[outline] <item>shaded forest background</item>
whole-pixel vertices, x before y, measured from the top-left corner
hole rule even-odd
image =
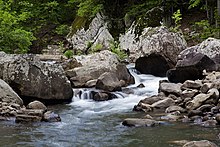
[[[192,45],[201,41],[209,37],[214,37],[219,38],[219,34],[220,0],[138,0],[37,0],[0,0],[0,50],[10,53],[41,53],[42,49],[49,44],[62,45],[68,44],[65,38],[70,31],[70,27],[72,26],[71,32],[73,32],[82,27],[86,28],[91,21],[96,15],[99,12],[106,16],[106,19],[109,23],[109,29],[116,41],[120,33],[123,33],[131,26],[132,22],[136,22],[140,27],[140,29],[146,27],[154,27],[160,25],[167,25],[171,30],[181,32],[184,34],[189,44]],[[77,21],[80,22],[77,26],[72,25]],[[160,20],[159,22],[153,20]]]

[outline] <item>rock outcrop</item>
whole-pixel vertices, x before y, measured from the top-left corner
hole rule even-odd
[[[43,100],[48,101],[70,101],[73,95],[71,85],[65,74],[63,69],[61,65],[55,64],[48,62],[43,62],[38,59],[35,55],[30,55],[26,54],[20,55],[10,54],[5,54],[4,52],[0,52],[0,78],[9,84],[17,94],[23,98],[28,98],[24,100],[29,101],[30,98]]]
[[[167,76],[170,82],[174,82],[176,83],[180,82],[182,83],[187,80],[195,80],[204,78],[203,73],[202,75],[203,70],[210,71],[219,71],[220,69],[220,39],[208,38],[200,44],[196,45],[197,46],[190,47],[182,51],[178,56],[178,60],[175,68],[170,70],[167,72]]]
[[[171,32],[165,27],[161,26],[162,27],[148,28],[144,28],[142,32],[142,29],[140,34],[137,34],[137,29],[138,29],[136,25],[132,25],[130,29],[124,34],[126,35],[121,35],[119,39],[120,43],[120,47],[125,50],[129,50],[130,52],[130,58],[131,62],[136,62],[136,69],[140,71],[142,73],[148,74],[152,74],[158,76],[165,76],[167,70],[174,67],[175,66],[177,57],[182,50],[186,49],[187,45],[185,40],[184,39],[180,34]]]
[[[114,40],[111,34],[109,33],[108,28],[108,24],[105,20],[105,17],[101,15],[103,14],[98,13],[94,19],[91,22],[88,28],[85,28],[83,25],[82,28],[78,28],[78,30],[74,31],[72,31],[76,28],[72,28],[72,30],[70,33],[67,37],[67,39],[72,45],[74,50],[77,51],[79,50],[80,51],[84,53],[88,53],[90,49],[95,49],[97,44],[99,44],[101,45],[101,49],[109,48],[110,46],[110,42]],[[77,20],[75,22],[77,26],[75,27],[79,27],[78,24],[81,21]],[[75,26],[73,23],[73,27]],[[78,19],[80,19],[79,17]]]
[[[105,50],[98,53],[97,53],[85,56],[80,56],[76,57],[78,61],[82,66],[67,70],[66,73],[71,82],[73,87],[86,87],[95,86],[95,84],[97,88],[109,91],[112,91],[120,89],[120,87],[125,86],[134,82],[134,78],[131,76],[125,65],[121,64],[120,63],[116,55],[111,52],[107,50]],[[114,80],[107,82],[110,77],[114,78]],[[107,86],[103,86],[103,84],[105,85]],[[111,86],[108,85],[111,84]]]

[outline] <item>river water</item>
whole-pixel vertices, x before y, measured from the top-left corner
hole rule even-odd
[[[0,146],[7,147],[21,146],[22,147],[99,147],[165,147],[174,147],[178,146],[170,142],[180,140],[199,140],[206,139],[214,142],[220,146],[220,139],[217,137],[220,132],[220,128],[206,128],[187,123],[166,123],[165,125],[153,127],[137,127],[131,128],[123,126],[121,123],[126,117],[133,117],[142,116],[143,114],[132,111],[134,105],[136,105],[140,100],[146,97],[157,93],[159,81],[166,78],[160,78],[149,75],[145,75],[137,74],[132,66],[128,67],[135,78],[136,83],[127,87],[134,92],[131,94],[127,94],[120,92],[115,93],[119,98],[102,102],[96,102],[90,99],[89,92],[95,89],[74,89],[74,91],[81,91],[79,95],[75,94],[72,103],[52,106],[48,108],[61,115],[62,122],[52,123],[43,123],[17,124],[14,121],[0,122]],[[135,88],[142,82],[145,86],[144,88]]]

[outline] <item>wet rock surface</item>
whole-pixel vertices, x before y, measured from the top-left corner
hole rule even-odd
[[[160,82],[159,90],[159,94],[154,96],[148,97],[142,100],[134,107],[133,111],[140,111],[144,112],[148,114],[154,114],[153,117],[157,115],[159,109],[162,115],[160,118],[156,117],[157,120],[176,121],[189,122],[200,125],[204,127],[215,127],[219,125],[220,119],[220,98],[219,93],[220,89],[219,84],[220,72],[210,72],[212,73],[207,73],[204,79],[192,81],[193,80],[188,80],[181,84],[170,83],[164,80]]]

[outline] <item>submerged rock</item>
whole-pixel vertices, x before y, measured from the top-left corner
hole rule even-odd
[[[50,111],[46,111],[48,112],[44,113],[43,117],[43,121],[48,122],[60,122],[61,120],[60,116],[59,115],[54,113],[55,112]]]
[[[152,127],[161,124],[159,122],[151,119],[144,119],[132,118],[129,118],[125,119],[122,123],[123,125],[131,127],[134,126],[139,127],[137,126],[141,126]]]
[[[200,141],[191,141],[183,145],[183,147],[219,147],[217,145],[207,140],[202,140]]]

